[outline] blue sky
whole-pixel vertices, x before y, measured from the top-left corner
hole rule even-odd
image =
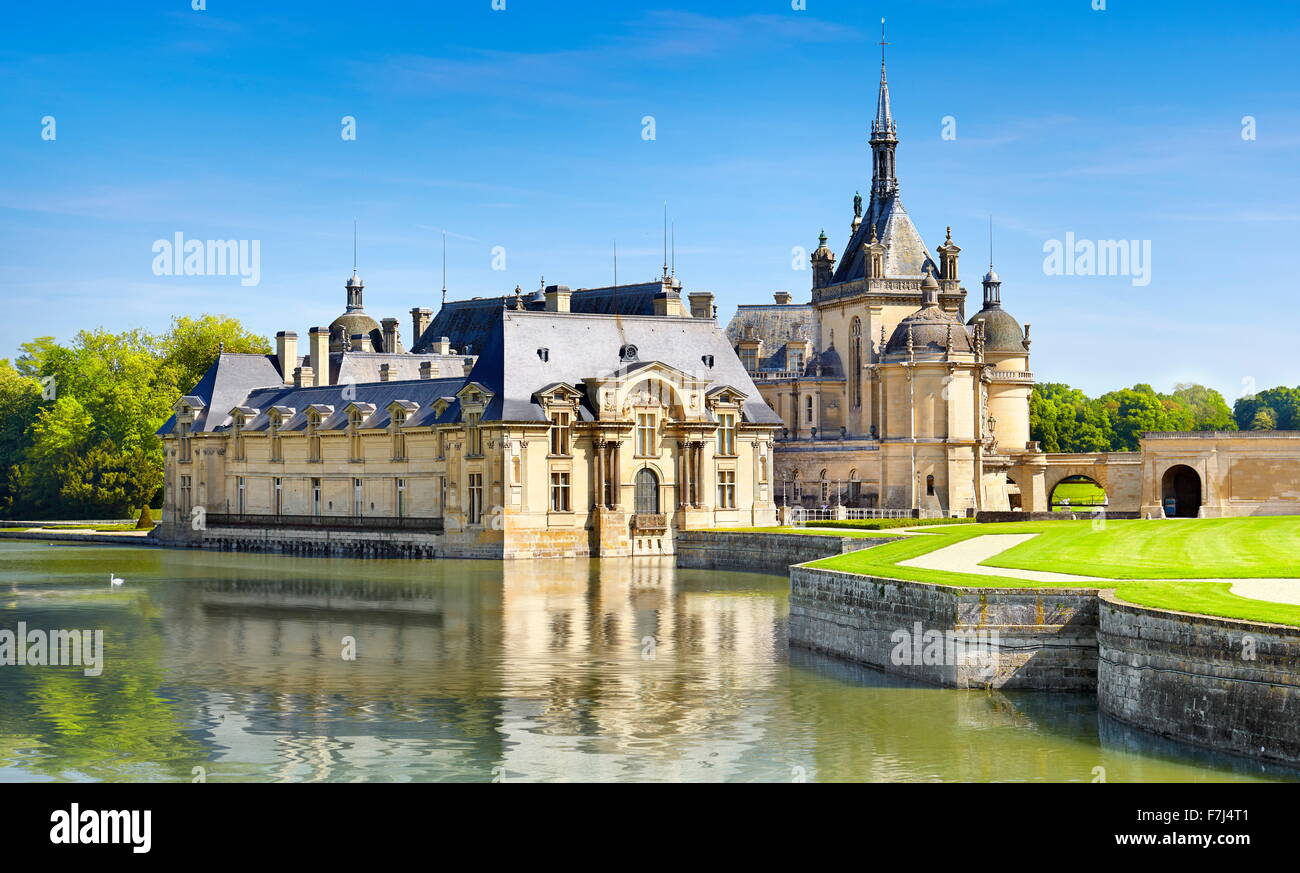
[[[1094,394],[1145,380],[1166,391],[1183,379],[1212,384],[1232,400],[1247,386],[1297,385],[1295,239],[1300,230],[1300,5],[1293,2],[1211,3],[1074,0],[853,2],[812,0],[799,12],[788,2],[605,3],[510,0],[500,12],[487,0],[421,3],[251,2],[126,2],[10,4],[0,71],[0,248],[7,277],[0,357],[36,335],[68,338],[81,327],[164,329],[174,314],[228,313],[263,334],[327,323],[342,310],[356,216],[367,312],[400,318],[407,339],[410,307],[438,305],[441,229],[448,230],[448,284],[452,298],[536,289],[541,277],[575,287],[609,284],[616,237],[621,281],[648,279],[659,270],[663,203],[676,221],[676,267],[686,289],[715,291],[724,322],[739,302],[767,302],[777,288],[807,300],[810,271],[791,269],[792,246],[813,247],[823,226],[838,254],[846,243],[854,190],[869,190],[868,132],[879,73],[879,18],[889,18],[889,75],[899,133],[898,166],[904,203],[933,250],[949,224],[963,252],[962,279],[977,301],[991,213],[1005,307],[1033,327],[1033,368],[1041,381],[1066,381]],[[261,283],[250,289],[233,277],[155,277],[151,245],[180,231],[188,238],[260,240]],[[1043,243],[1070,233],[1081,239],[1151,240],[1151,279],[1045,275]],[[357,140],[340,138],[344,115],[357,118]],[[492,270],[492,247],[505,247],[507,270]],[[41,139],[42,117],[56,118],[56,140]],[[645,115],[655,116],[656,140],[641,138]],[[943,117],[956,119],[956,139],[941,138]],[[1242,139],[1245,115],[1255,118],[1256,139]]]

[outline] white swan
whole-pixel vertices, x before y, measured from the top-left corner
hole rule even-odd
[[[120,586],[124,584],[124,579],[117,577],[110,572],[110,586]]]

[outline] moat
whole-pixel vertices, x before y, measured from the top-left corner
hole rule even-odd
[[[544,562],[354,560],[0,541],[0,628],[103,629],[105,665],[97,677],[70,666],[0,666],[0,780],[283,781],[1072,781],[1085,782],[1295,780],[1298,773],[1159,740],[1098,715],[1095,695],[968,691],[920,685],[787,646],[788,580],[779,575],[674,569],[670,559],[565,560]]]

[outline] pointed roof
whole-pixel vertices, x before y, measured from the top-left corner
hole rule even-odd
[[[848,243],[832,281],[837,283],[864,278],[865,268],[862,246],[870,241],[873,227],[879,240],[885,247],[885,276],[889,278],[924,278],[926,264],[934,265],[934,261],[922,238],[897,195],[880,200],[873,197],[862,222]]]
[[[878,93],[877,112],[872,124],[872,132],[873,138],[896,138],[896,125],[893,119],[888,86],[882,39],[882,52],[881,75]]]

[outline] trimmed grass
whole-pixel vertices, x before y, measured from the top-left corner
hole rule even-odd
[[[816,561],[811,566],[889,578],[965,587],[1054,588],[1116,588],[1117,597],[1136,604],[1201,614],[1300,626],[1300,606],[1247,599],[1230,593],[1230,583],[1191,581],[1121,581],[1138,579],[1285,578],[1300,575],[1300,517],[1261,517],[1232,519],[1107,521],[1104,529],[1094,530],[1092,521],[1013,522],[946,529]],[[1099,576],[1107,580],[1091,586],[1074,583],[1045,583],[1010,577],[981,575],[903,567],[897,563],[976,536],[1010,533],[1035,533],[1040,535],[983,563],[987,566]]]
[[[1106,498],[1104,490],[1094,482],[1062,482],[1056,486],[1051,496],[1054,511],[1068,511],[1074,507],[1087,507],[1105,504]],[[1062,499],[1068,499],[1070,503],[1069,507],[1056,506]]]

